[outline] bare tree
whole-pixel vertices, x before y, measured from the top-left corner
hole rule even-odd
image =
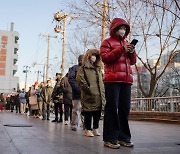
[[[142,0],[142,2],[151,4],[151,5],[159,7],[162,9],[164,9],[169,12],[175,16],[180,19],[180,8],[179,1],[175,0],[172,0],[171,3],[173,4],[174,2],[174,6],[176,10],[174,12],[174,7],[173,9],[165,6],[164,4],[168,2],[167,0],[163,0],[164,3],[161,3],[161,0],[159,4],[158,2],[160,1],[152,0]]]
[[[136,65],[136,68],[138,76],[138,81],[139,87],[144,97],[151,97],[153,94],[157,83],[167,68],[169,64],[172,60],[176,52],[176,49],[178,45],[179,41],[178,36],[176,40],[172,40],[175,39],[171,36],[177,34],[175,33],[178,28],[178,20],[177,16],[173,16],[169,14],[169,12],[156,6],[157,5],[150,5],[147,3],[145,3],[147,10],[146,8],[147,13],[144,14],[144,21],[143,18],[139,21],[139,25],[141,25],[141,29],[140,29],[142,33],[144,38],[142,47],[139,51],[140,54],[140,51],[145,50],[146,56],[146,61],[144,61],[138,54],[137,56],[140,61],[143,65],[148,71],[150,75],[150,82],[149,91],[147,92],[144,91],[141,80],[141,76]],[[155,63],[151,65],[151,59],[150,61],[149,56],[153,49],[152,47],[153,45],[150,45],[150,42],[153,42],[152,37],[159,37],[153,40],[157,40],[154,44],[154,46],[155,50],[159,50],[159,52],[157,52],[157,59]],[[163,68],[159,69],[158,70],[161,58],[163,54],[165,54],[168,56],[167,61]],[[162,5],[170,8],[173,7],[172,3],[168,4],[163,0],[159,0],[159,2],[162,2]]]
[[[172,66],[170,69],[171,69],[170,72],[162,77],[162,82],[164,83],[164,87],[171,88],[173,92],[174,91],[178,91],[177,92],[176,94],[180,94],[180,75],[179,71],[180,71],[177,67]]]
[[[150,97],[154,94],[158,81],[166,70],[169,64],[172,60],[177,50],[179,39],[178,26],[179,28],[179,6],[178,1],[160,0],[107,0],[108,8],[106,19],[106,26],[108,30],[110,21],[115,17],[121,17],[127,20],[131,27],[131,33],[128,38],[129,42],[135,35],[139,41],[139,42],[136,48],[137,52],[137,57],[140,63],[146,68],[148,72],[150,77],[149,86],[149,90],[145,92],[141,79],[141,74],[138,68],[138,65],[136,65],[138,85],[143,96],[146,97]],[[97,1],[93,0],[81,0],[77,2],[69,5],[71,8],[71,14],[75,14],[79,20],[77,24],[81,30],[84,28],[90,32],[88,37],[79,37],[79,35],[76,36],[81,43],[84,39],[83,47],[88,49],[90,42],[100,42],[96,44],[100,44],[101,22],[103,17],[102,10],[102,0]],[[159,65],[164,54],[168,56],[166,64],[159,70]],[[156,61],[152,62],[151,57],[155,54]],[[87,33],[83,33],[82,35],[87,35]],[[98,47],[98,45],[95,46]]]

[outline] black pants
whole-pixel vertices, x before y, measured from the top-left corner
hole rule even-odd
[[[99,122],[101,115],[101,111],[92,111],[88,112],[84,112],[84,125],[87,130],[92,130],[92,125],[91,127],[92,123],[92,117],[93,119],[93,129],[98,129],[99,127]]]
[[[14,108],[14,104],[12,103],[11,102],[10,107],[11,112],[13,112]]]
[[[72,117],[72,105],[70,104],[64,104],[64,117],[65,121],[69,121],[68,120],[70,116],[70,121]]]
[[[62,119],[63,111],[62,107],[62,103],[54,103],[55,115],[55,120],[58,120],[58,112],[60,112],[60,119]]]
[[[122,83],[105,83],[105,90],[106,102],[104,116],[103,138],[104,141],[118,141],[116,140],[130,141],[131,137],[130,129],[129,128],[128,119],[130,108],[131,89],[131,85],[130,84]]]
[[[15,108],[16,106],[16,113],[19,113],[17,112],[21,113],[20,107],[20,103],[16,103]]]
[[[37,116],[38,114],[38,110],[32,110],[32,114],[33,116]]]

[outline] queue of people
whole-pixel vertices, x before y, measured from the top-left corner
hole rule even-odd
[[[71,124],[72,131],[77,131],[79,126],[83,126],[84,130],[84,135],[88,137],[100,136],[99,127],[99,121],[103,111],[104,115],[103,130],[103,136],[104,146],[114,149],[120,148],[120,146],[133,147],[133,143],[131,141],[131,134],[129,126],[128,119],[130,109],[131,87],[133,82],[131,66],[136,63],[136,57],[135,46],[129,43],[126,38],[130,32],[130,26],[124,19],[116,18],[112,20],[110,27],[110,37],[104,40],[101,45],[100,50],[96,49],[88,49],[85,54],[78,57],[78,64],[71,67],[66,75],[63,77],[61,73],[56,73],[56,83],[53,89],[50,79],[45,83],[35,84],[30,87],[28,93],[23,90],[9,95],[4,99],[3,94],[0,95],[0,110],[2,110],[2,105],[6,103],[6,108],[12,112],[15,108],[16,113],[25,114],[29,113],[29,115],[37,118],[41,117],[42,120],[50,120],[50,112],[53,104],[55,114],[55,118],[52,122],[62,123],[63,121],[65,125]]]

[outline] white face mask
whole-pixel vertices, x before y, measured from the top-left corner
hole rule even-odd
[[[51,83],[46,84],[50,87],[51,85]]]
[[[125,35],[126,31],[124,29],[120,29],[115,33],[122,36],[123,37]]]
[[[96,60],[96,56],[91,56],[90,58],[91,62],[95,62]]]

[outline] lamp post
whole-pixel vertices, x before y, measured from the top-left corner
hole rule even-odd
[[[54,15],[54,20],[56,20],[58,24],[54,29],[54,30],[56,33],[60,33],[61,31],[61,27],[60,25],[62,21],[63,25],[63,29],[62,34],[63,36],[62,41],[63,39],[62,46],[62,63],[60,69],[61,67],[61,72],[63,77],[64,76],[65,66],[65,56],[66,50],[65,52],[66,38],[66,23],[68,16],[71,20],[78,17],[73,17],[65,13],[60,12],[56,12]]]

